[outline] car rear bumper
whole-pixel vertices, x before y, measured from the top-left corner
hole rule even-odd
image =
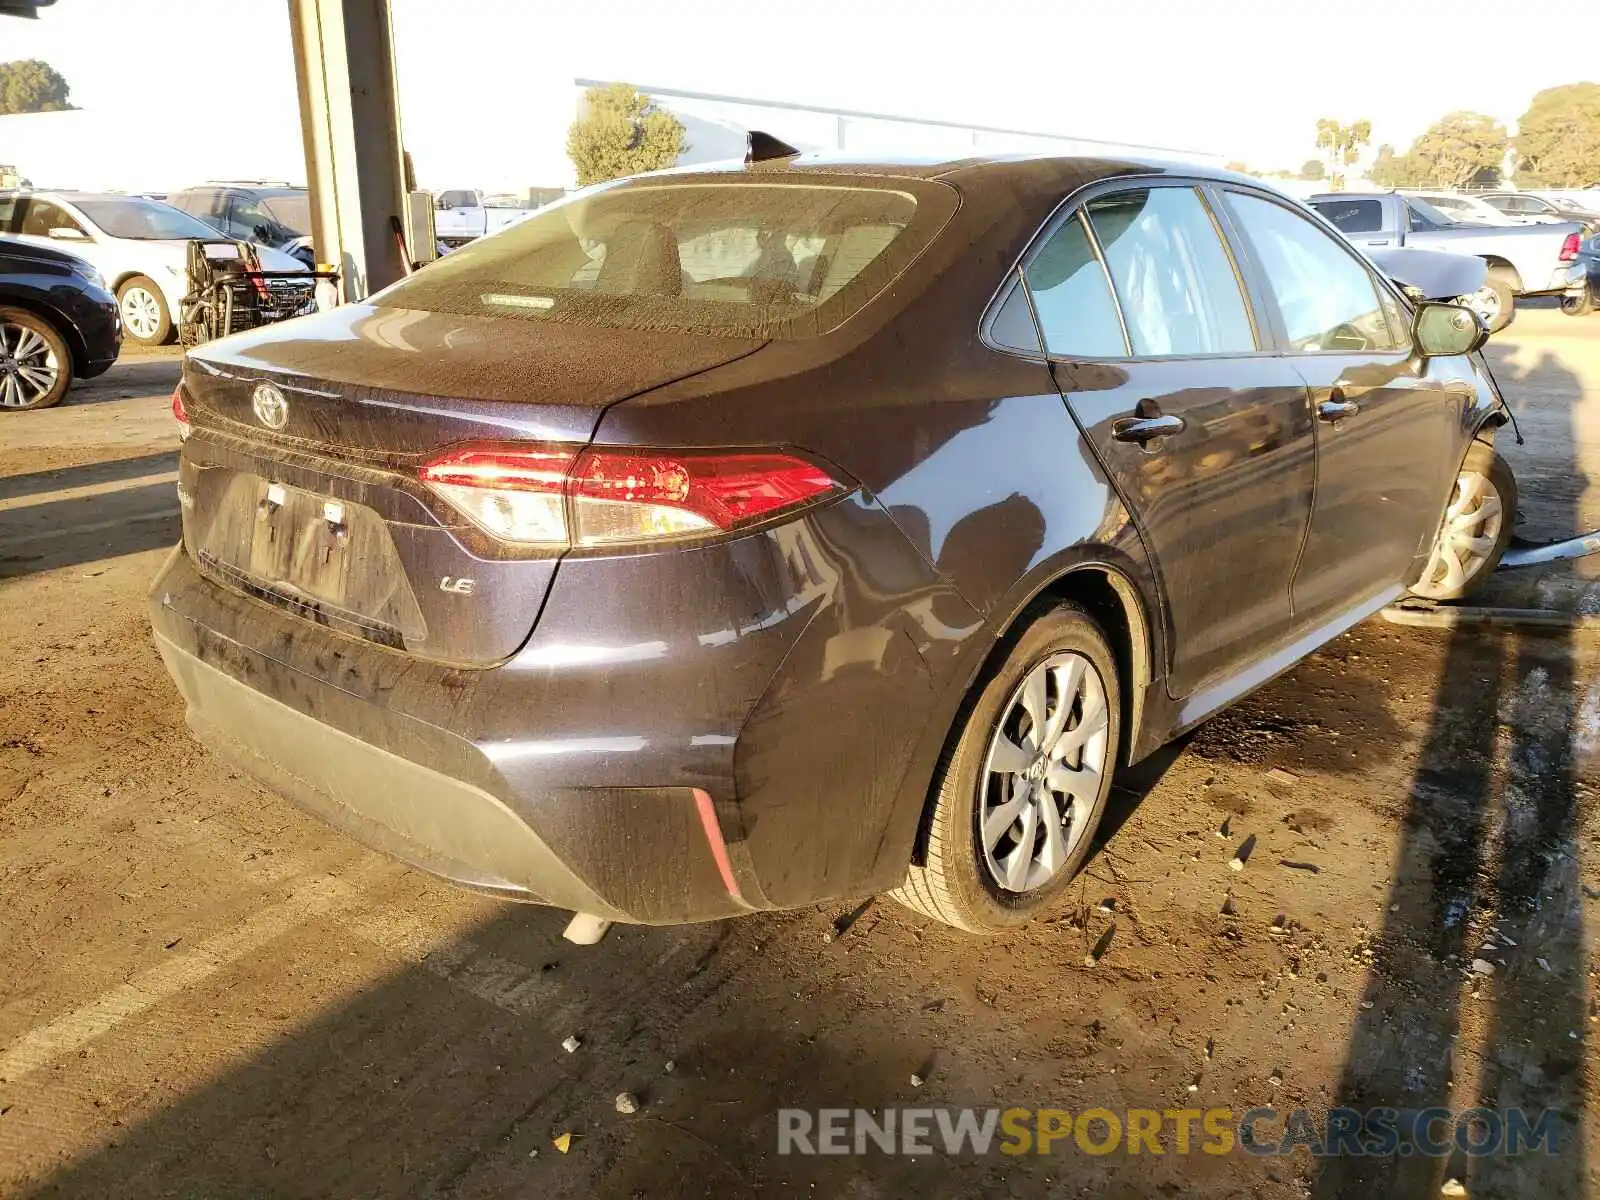
[[[150,610],[157,645],[187,704],[187,720],[201,742],[281,795],[374,848],[471,889],[643,924],[697,921],[883,890],[903,879],[927,782],[913,749],[928,725],[937,689],[928,663],[957,669],[952,636],[964,643],[980,630],[972,612],[943,587],[875,503],[850,499],[777,529],[697,550],[564,562],[528,643],[501,665],[472,670],[428,662],[327,628],[206,578],[180,547],[153,585]],[[844,567],[866,555],[870,540],[896,599],[864,593]]]
[[[1558,267],[1551,277],[1548,288],[1544,289],[1547,293],[1581,294],[1587,284],[1586,269],[1583,263],[1575,262]]]
[[[692,786],[590,787],[575,784],[558,768],[511,777],[493,761],[495,747],[406,711],[400,693],[373,678],[373,657],[390,655],[308,625],[303,640],[319,641],[349,672],[338,681],[299,669],[269,652],[296,619],[215,587],[177,550],[157,578],[151,609],[157,649],[185,701],[187,724],[204,745],[278,794],[370,847],[472,890],[640,923],[672,923],[720,918],[750,910],[731,874],[725,876]],[[266,635],[264,648],[221,632],[214,625]],[[200,598],[209,599],[207,625],[194,620]]]

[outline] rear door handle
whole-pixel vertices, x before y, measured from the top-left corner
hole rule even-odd
[[[1366,244],[1373,246],[1386,246],[1390,244],[1390,239],[1386,238],[1381,239],[1369,239]]]
[[[1318,415],[1321,420],[1332,423],[1357,415],[1361,408],[1355,401],[1330,399],[1321,403],[1318,409]]]
[[[1159,438],[1179,433],[1185,428],[1186,422],[1183,417],[1175,415],[1161,415],[1148,417],[1125,417],[1112,422],[1112,437],[1119,441],[1144,445]]]

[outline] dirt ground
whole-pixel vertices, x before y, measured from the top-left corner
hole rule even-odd
[[[0,1194],[23,1196],[124,1197],[1139,1196],[1435,1196],[1453,1178],[1473,1197],[1600,1194],[1586,1149],[1597,1128],[1589,940],[1596,930],[1600,862],[1584,850],[1595,834],[1600,701],[1595,634],[1360,627],[1118,786],[1101,847],[1060,918],[987,942],[938,928],[885,900],[668,930],[620,928],[592,949],[562,942],[563,914],[469,897],[362,850],[221,766],[191,741],[148,636],[143,592],[176,535],[175,440],[167,410],[176,354],[135,354],[56,410],[0,418]],[[1245,1152],[1089,1155],[1066,1140],[1049,1156],[778,1155],[777,1110],[860,1107],[1275,1108],[1348,1106],[1559,1109],[1558,1152],[1478,1159],[1259,1157]],[[1519,471],[1529,532],[1546,537],[1600,524],[1600,492],[1584,473],[1600,460],[1600,320],[1528,310],[1492,350],[1529,444],[1507,448]],[[1536,598],[1575,612],[1600,612],[1594,566],[1505,578],[1499,600]],[[615,1111],[621,1091],[640,1097],[637,1114]]]

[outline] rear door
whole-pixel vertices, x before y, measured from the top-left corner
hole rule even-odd
[[[1229,188],[1222,203],[1239,235],[1241,255],[1251,262],[1270,301],[1269,314],[1292,364],[1306,380],[1316,415],[1317,477],[1315,506],[1293,589],[1296,625],[1310,628],[1411,581],[1415,561],[1433,535],[1461,453],[1460,430],[1467,385],[1449,372],[1433,372],[1413,353],[1406,310],[1363,259],[1291,205]]]
[[[1245,290],[1206,200],[1193,185],[1163,182],[1103,191],[1061,222],[1024,270],[1059,388],[1140,527],[1162,583],[1170,623],[1168,687],[1175,696],[1189,695],[1209,680],[1233,672],[1288,633],[1291,623],[1289,584],[1310,514],[1313,480],[1313,433],[1304,380],[1257,336]]]

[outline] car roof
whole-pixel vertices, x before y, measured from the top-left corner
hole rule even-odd
[[[754,162],[731,160],[672,168],[654,175],[702,175],[800,173],[859,174],[893,178],[947,179],[967,181],[1036,178],[1052,174],[1086,180],[1137,173],[1160,174],[1181,174],[1260,185],[1262,181],[1201,163],[1152,157],[1097,154],[1025,153],[963,156],[859,155],[843,152],[809,152],[800,155]]]
[[[163,203],[165,201],[157,201],[146,195],[137,193],[89,192],[49,189],[14,189],[0,191],[0,196],[22,196],[75,203],[82,201],[107,201],[130,200]]]

